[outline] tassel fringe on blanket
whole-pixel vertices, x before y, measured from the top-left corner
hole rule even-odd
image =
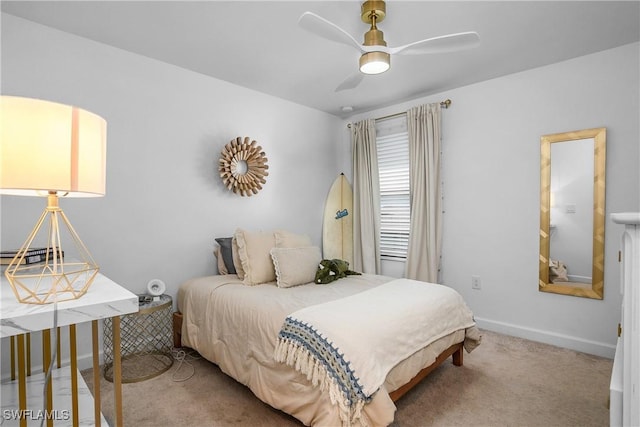
[[[348,362],[345,362],[339,352],[335,349],[319,334],[312,327],[287,317],[284,329],[280,333],[275,352],[275,360],[290,366],[307,377],[314,387],[319,387],[322,392],[328,391],[331,403],[339,406],[339,414],[343,427],[357,426],[368,427],[365,417],[361,416],[365,404],[371,400],[361,392],[350,390],[350,386],[346,382],[357,384],[357,380],[350,371]],[[314,342],[319,345],[314,349],[305,348],[303,344],[291,338],[292,329],[314,337]],[[349,381],[344,380],[346,375],[350,376]]]

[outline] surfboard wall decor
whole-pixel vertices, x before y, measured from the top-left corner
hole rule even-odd
[[[353,259],[353,195],[351,186],[345,175],[341,173],[332,184],[325,203],[323,226],[323,258],[328,259],[341,259],[347,261],[351,266]]]

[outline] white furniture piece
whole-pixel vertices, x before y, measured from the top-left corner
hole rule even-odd
[[[98,319],[113,318],[114,345],[120,347],[120,315],[138,312],[138,297],[99,273],[86,294],[79,299],[64,301],[57,304],[57,327],[69,327],[69,344],[70,366],[52,370],[52,381],[48,381],[46,406],[44,400],[45,388],[44,373],[30,375],[29,337],[32,332],[42,331],[43,345],[43,362],[45,371],[51,358],[51,330],[54,326],[54,304],[38,305],[19,303],[4,279],[0,281],[0,338],[11,337],[12,357],[12,380],[1,383],[1,426],[15,426],[39,425],[43,417],[49,425],[68,425],[107,425],[101,414],[99,389],[100,377],[98,339]],[[94,400],[77,370],[76,324],[92,321],[93,347]],[[114,362],[117,366],[114,383],[115,425],[122,426],[122,400],[120,370],[121,363],[118,351]],[[15,377],[14,339],[17,343],[17,381]]]
[[[612,220],[616,223],[625,225],[621,243],[622,247],[619,259],[621,263],[621,292],[623,296],[622,316],[612,373],[610,388],[610,426],[640,426],[640,212],[632,213],[616,213],[611,215]]]

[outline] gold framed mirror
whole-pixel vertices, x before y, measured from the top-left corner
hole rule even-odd
[[[605,185],[606,146],[606,128],[589,129],[541,136],[540,242],[539,267],[539,291],[597,299],[603,299],[604,279]]]

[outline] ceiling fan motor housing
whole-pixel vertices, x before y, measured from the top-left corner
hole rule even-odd
[[[375,22],[381,22],[385,18],[386,14],[386,6],[385,1],[381,0],[367,0],[362,4],[361,11],[361,17],[362,21],[369,24],[373,24],[373,18],[375,15]]]
[[[383,32],[374,27],[365,33],[364,38],[364,46],[387,46],[386,42],[383,37],[384,36]]]
[[[384,34],[376,27],[376,23],[382,21],[386,15],[386,6],[384,1],[378,0],[368,0],[362,4],[362,10],[361,17],[363,21],[371,25],[371,29],[364,34],[364,46],[385,46],[387,45],[384,39]]]

